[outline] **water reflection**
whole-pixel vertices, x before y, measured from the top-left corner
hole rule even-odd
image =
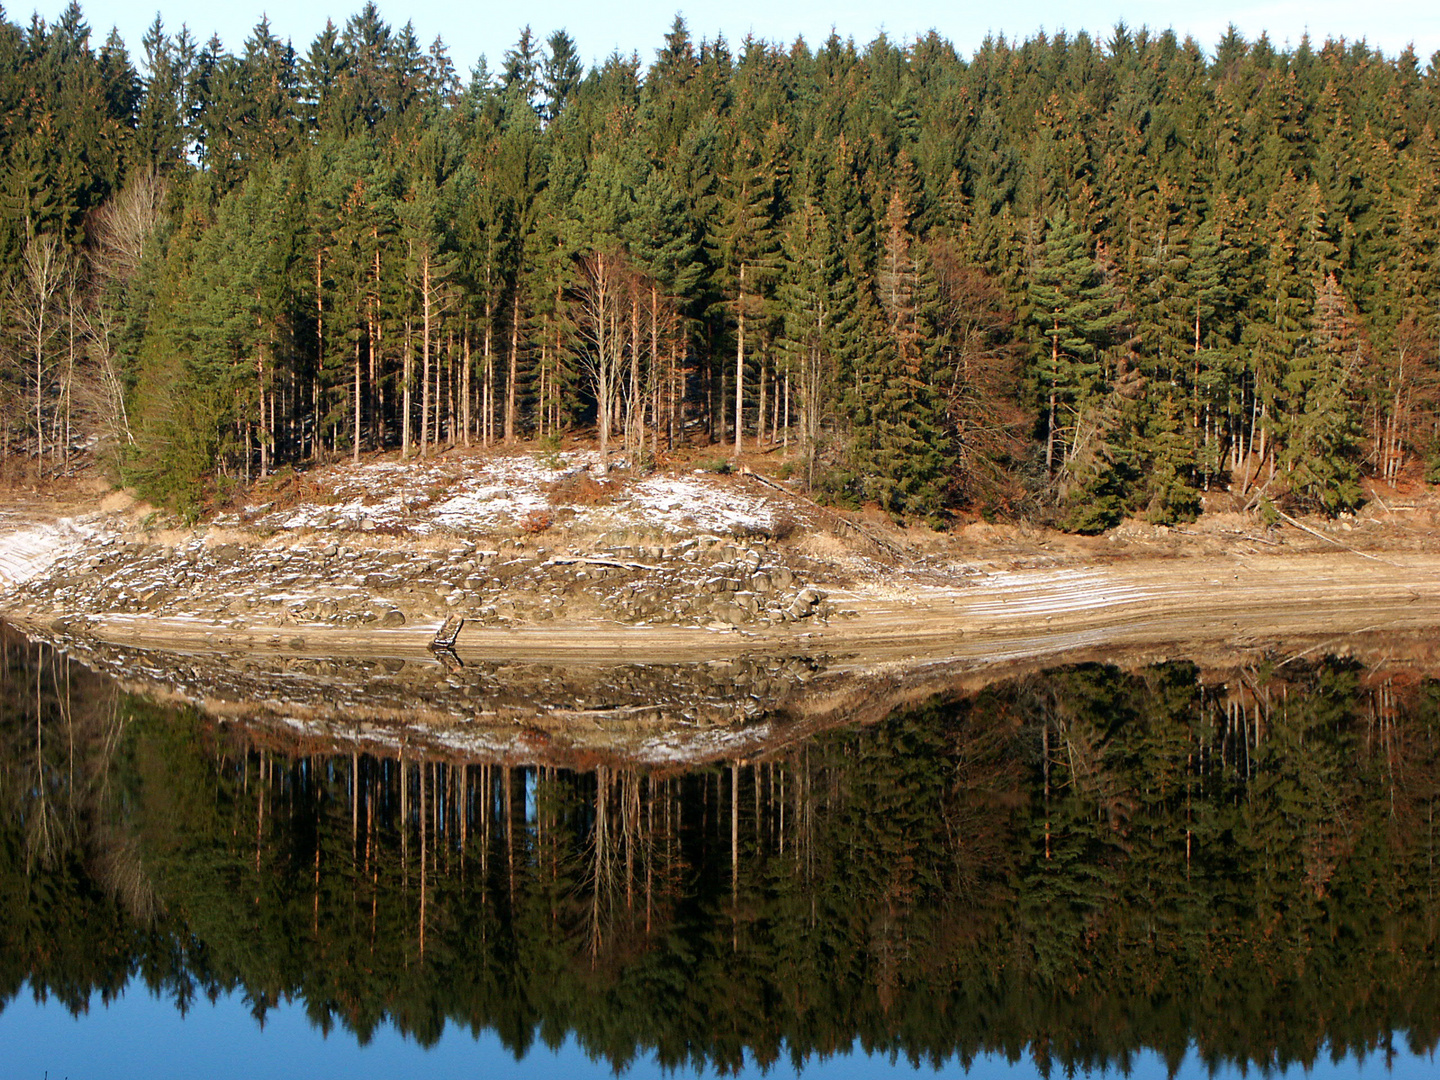
[[[1048,1070],[1122,1068],[1148,1054],[1174,1071],[1186,1060],[1271,1069],[1357,1054],[1381,1066],[1393,1051],[1429,1054],[1440,1032],[1435,816],[1440,770],[1435,683],[1337,660],[1209,674],[1175,663],[1131,673],[1090,664],[1028,676],[854,726],[692,770],[596,759],[589,768],[503,764],[399,745],[388,755],[309,742],[304,753],[285,753],[274,732],[129,695],[47,648],[4,637],[0,697],[0,991],[8,1002],[28,984],[77,1011],[139,983],[184,1007],[237,994],[258,1020],[293,999],[321,1031],[344,1030],[362,1045],[391,1025],[424,1046],[436,1043],[447,1025],[493,1033],[512,1053],[573,1043],[617,1068],[639,1061],[724,1072],[750,1066],[798,1066],[854,1047],[921,1066],[1003,1057]]]

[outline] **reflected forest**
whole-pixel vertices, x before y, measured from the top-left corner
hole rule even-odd
[[[1440,775],[1436,684],[1336,660],[1214,673],[1178,662],[1131,672],[1092,664],[1025,676],[751,758],[684,772],[599,760],[587,771],[327,749],[128,694],[47,647],[6,635],[0,701],[5,764],[0,774],[0,974],[5,1001],[31,988],[76,1010],[142,984],[184,1009],[203,998],[239,991],[262,1023],[272,1005],[299,999],[316,1025],[366,1041],[384,1023],[427,1045],[449,1025],[495,1032],[517,1056],[573,1035],[589,1054],[620,1069],[639,1058],[730,1073],[746,1063],[804,1062],[859,1046],[921,1065],[997,1052],[1050,1069],[1118,1067],[1149,1048],[1177,1067],[1192,1044],[1207,1063],[1276,1066],[1353,1053],[1386,1055],[1396,1037],[1423,1053],[1440,1038],[1434,819]]]

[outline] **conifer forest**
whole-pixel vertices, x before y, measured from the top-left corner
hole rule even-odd
[[[97,33],[74,3],[52,20],[0,18],[0,440],[6,472],[46,478],[95,460],[150,498],[192,516],[276,471],[384,451],[421,459],[451,447],[587,445],[635,467],[693,450],[726,460],[762,459],[823,499],[941,524],[953,514],[1021,515],[1078,531],[1103,530],[1129,514],[1164,523],[1193,519],[1204,505],[1339,513],[1358,506],[1372,483],[1420,482],[1440,467],[1440,57],[1386,56],[1362,43],[1246,41],[1235,29],[1213,44],[1134,28],[955,44],[938,37],[781,43],[697,38],[679,16],[648,56],[616,54],[588,68],[567,32],[525,29],[492,68],[387,23],[371,4],[306,43],[280,41],[263,20],[238,49],[156,22],[137,44]]]

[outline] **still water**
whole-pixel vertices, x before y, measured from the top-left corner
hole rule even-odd
[[[597,752],[589,762],[505,764],[435,750],[366,753],[137,696],[51,649],[7,634],[0,640],[0,1058],[13,1077],[708,1075],[1199,1075],[1432,1076],[1439,1026],[1440,685],[1414,671],[1329,659],[1215,672],[1179,662],[1130,671],[1095,665],[1067,667],[940,697],[867,725],[835,728],[700,767],[641,765]]]

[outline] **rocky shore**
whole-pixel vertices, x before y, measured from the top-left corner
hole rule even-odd
[[[1364,517],[1278,526],[1239,515],[1213,515],[1181,531],[1131,523],[1102,537],[1082,538],[978,523],[950,534],[906,533],[825,511],[775,482],[709,473],[597,476],[584,455],[475,455],[406,466],[384,459],[275,480],[250,503],[187,529],[117,493],[0,509],[0,618],[75,645],[85,641],[178,654],[213,653],[233,664],[257,652],[309,658],[411,658],[434,665],[428,649],[440,626],[466,620],[454,650],[465,663],[669,664],[723,662],[748,654],[815,659],[853,671],[954,661],[972,666],[1138,649],[1180,656],[1202,644],[1292,651],[1353,634],[1427,632],[1440,625],[1440,557],[1434,500],[1376,501]],[[358,702],[338,676],[329,693],[339,700]],[[302,673],[289,700],[310,707]],[[204,686],[224,690],[226,679],[212,672]]]
[[[433,539],[416,548],[386,537],[237,538],[233,530],[200,530],[177,543],[107,532],[100,524],[82,548],[62,554],[44,573],[19,584],[12,593],[11,606],[78,625],[101,617],[199,618],[225,630],[434,627],[453,614],[479,627],[506,628],[559,620],[720,629],[828,620],[838,612],[834,603],[774,543],[705,536],[664,544],[559,550],[506,538],[489,548],[463,539],[446,547]]]

